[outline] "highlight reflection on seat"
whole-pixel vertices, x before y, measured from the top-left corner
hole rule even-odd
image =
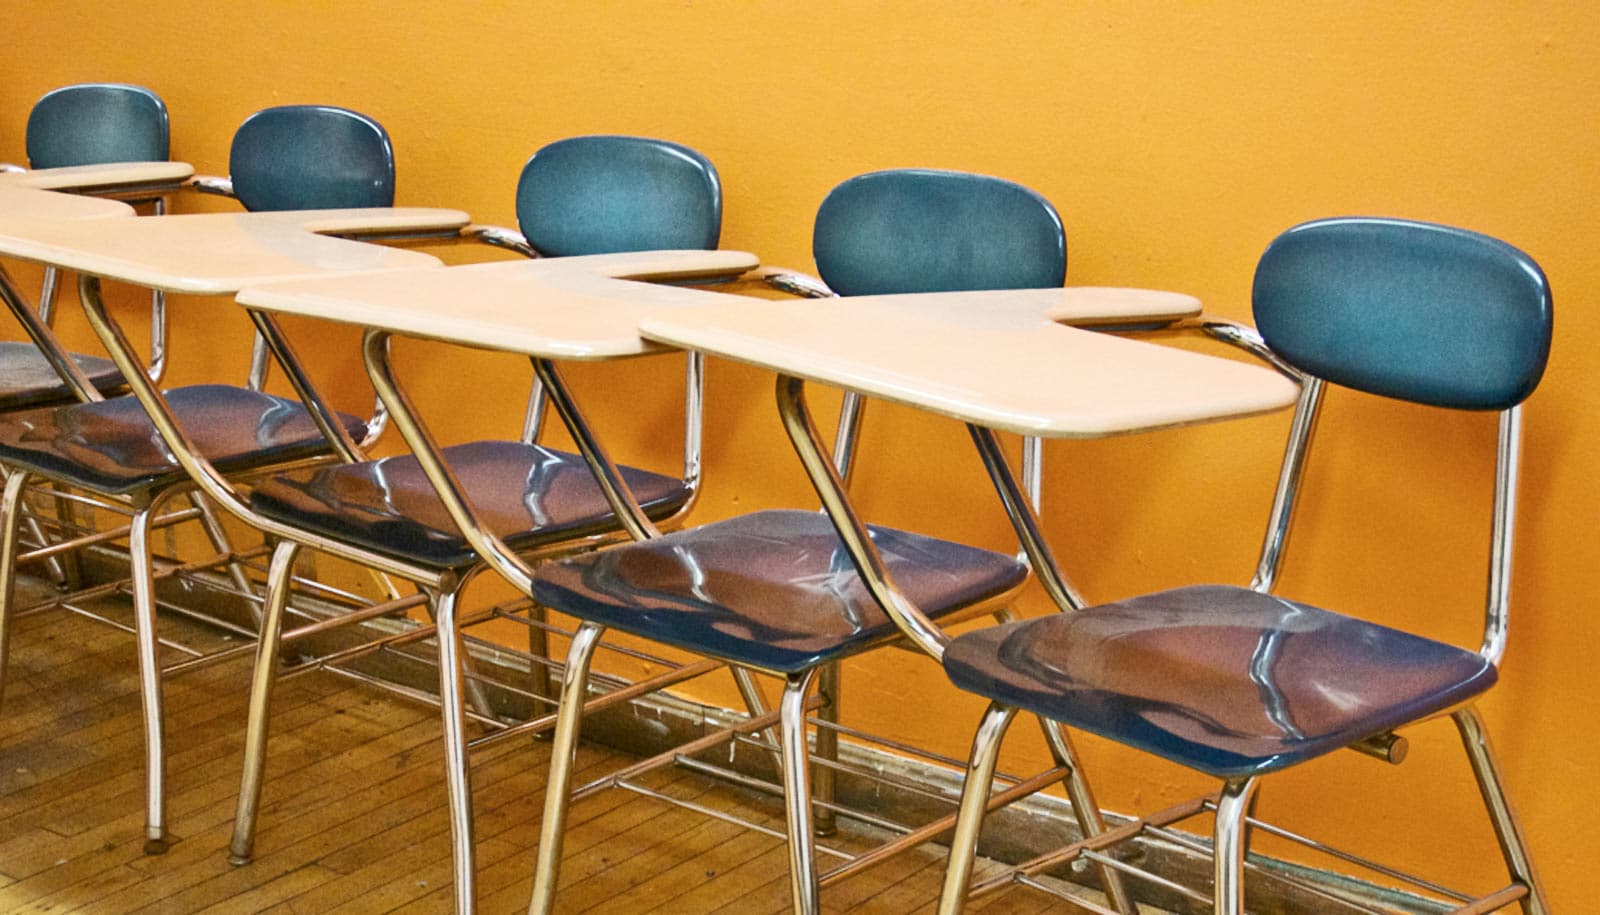
[[[764,511],[541,567],[533,594],[539,602],[610,627],[765,670],[783,673],[802,671],[832,659],[854,654],[899,636],[899,631],[868,594],[828,517],[813,511]],[[888,528],[869,528],[893,579],[908,596],[934,618],[1005,593],[1025,580],[1026,568],[1013,557]]]
[[[252,494],[252,507],[268,517],[330,538],[435,568],[460,568],[478,563],[478,556],[457,529],[415,458],[409,455],[356,464],[332,466],[276,477],[261,484]],[[442,449],[442,455],[491,529],[515,551],[612,530],[617,527],[608,504],[581,456],[540,446],[508,441],[478,441]],[[624,466],[620,473],[647,513],[657,519],[671,515],[687,501],[691,493],[681,480]]]
[[[979,630],[954,640],[945,658],[946,671],[957,685],[1009,704],[1073,724],[1206,772],[1227,777],[1271,771],[1345,746],[1364,736],[1446,709],[1489,688],[1496,680],[1496,669],[1476,653],[1285,599],[1237,587],[1214,585],[1180,588],[1065,614]]]

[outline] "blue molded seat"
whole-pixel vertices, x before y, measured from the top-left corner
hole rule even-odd
[[[0,341],[0,413],[59,403],[68,403],[76,398],[35,345],[30,342]],[[71,358],[83,371],[95,388],[108,397],[126,390],[121,374],[109,359],[70,352]]]
[[[1241,910],[1246,815],[1260,776],[1351,746],[1387,753],[1399,728],[1448,713],[1460,732],[1513,881],[1533,911],[1543,911],[1541,895],[1472,700],[1495,684],[1505,637],[1521,402],[1536,388],[1549,355],[1552,323],[1550,294],[1543,272],[1527,255],[1503,242],[1462,229],[1397,219],[1345,218],[1310,222],[1281,234],[1260,258],[1252,298],[1258,331],[1276,356],[1305,375],[1258,571],[1250,588],[1216,584],[1182,588],[961,635],[946,650],[944,666],[956,685],[994,701],[973,748],[969,772],[991,772],[1010,713],[1020,707],[1223,779],[1214,821],[1217,864],[1216,912]],[[1271,594],[1317,412],[1328,383],[1430,407],[1500,411],[1489,594],[1482,641],[1475,651]],[[987,778],[963,799],[942,911],[958,911],[966,893]]]
[[[1094,607],[1087,611],[985,628],[954,640],[945,657],[946,671],[957,687],[1076,726],[1219,777],[1236,777],[1275,771],[1449,708],[1490,688],[1498,677],[1494,666],[1475,652],[1245,588],[1217,585],[1182,588]]]
[[[901,632],[868,593],[828,516],[811,511],[775,510],[745,515],[638,543],[547,564],[537,573],[534,600],[577,617],[670,645],[775,673],[796,674],[900,638]],[[1005,596],[1026,581],[1028,568],[1014,557],[920,535],[874,526],[869,529],[895,583],[933,619]]]
[[[109,495],[125,495],[188,483],[189,478],[168,451],[141,405],[131,397],[0,415],[0,464]],[[327,443],[303,406],[296,401],[228,385],[196,385],[164,392],[182,427],[189,432],[199,451],[225,475],[327,453]],[[363,420],[341,414],[343,424],[357,441],[366,434]]]
[[[450,518],[414,456],[406,455],[360,463],[339,465],[271,478],[252,490],[251,507],[266,517],[392,557],[440,569],[462,570],[482,561]],[[577,455],[523,442],[479,441],[441,449],[442,456],[470,494],[488,526],[514,550],[525,551],[564,540],[576,540],[616,529],[616,519],[586,464]],[[648,515],[657,521],[681,510],[692,494],[682,480],[632,468],[622,468],[623,478]]]

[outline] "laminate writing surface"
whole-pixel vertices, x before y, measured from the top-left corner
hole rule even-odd
[[[41,190],[14,183],[0,182],[0,221],[17,219],[24,220],[40,220],[51,219],[64,220],[122,218],[136,216],[135,210],[126,203],[107,199],[87,197],[47,190]]]
[[[762,303],[762,308],[725,302],[676,314],[650,316],[641,322],[641,334],[657,342],[754,364],[787,375],[819,381],[997,429],[1050,437],[1093,437],[1145,431],[1277,410],[1294,402],[1299,388],[1275,370],[1060,324],[1061,302],[1072,290],[1040,289],[871,296]]]
[[[755,255],[736,251],[688,250],[645,252],[499,262],[420,271],[335,277],[243,289],[237,300],[249,307],[382,328],[407,335],[555,359],[592,360],[625,357],[663,349],[638,335],[639,321],[648,316],[732,301],[760,308],[766,301],[667,283],[702,282],[735,276],[758,265]]]
[[[0,210],[0,254],[171,292],[201,295],[231,294],[254,283],[347,271],[388,270],[438,265],[438,259],[424,253],[332,237],[332,233],[365,233],[423,231],[452,231],[468,224],[467,214],[453,210],[425,208],[376,208],[371,209],[176,215],[124,220],[67,220],[12,217]]]
[[[93,164],[0,173],[0,187],[92,193],[114,190],[132,190],[143,187],[158,188],[177,188],[194,175],[194,168],[186,162],[149,161]]]

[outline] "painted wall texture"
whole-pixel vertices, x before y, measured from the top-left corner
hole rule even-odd
[[[1595,232],[1600,124],[1600,9],[1583,4],[888,3],[217,3],[59,0],[9,8],[0,93],[0,157],[20,161],[27,108],[49,88],[78,81],[127,81],[153,87],[171,107],[174,157],[222,174],[233,129],[254,109],[309,101],[359,108],[387,125],[399,156],[399,203],[464,207],[480,222],[509,224],[519,166],[544,142],[597,131],[653,135],[694,145],[718,163],[726,191],[724,245],[808,271],[810,218],[830,186],[858,172],[901,165],[991,172],[1032,186],[1057,204],[1068,229],[1070,283],[1159,287],[1196,293],[1215,313],[1247,319],[1252,263],[1276,232],[1305,219],[1340,214],[1394,215],[1448,222],[1499,236],[1531,253],[1550,274],[1559,318],[1546,383],[1529,403],[1511,638],[1502,684],[1482,703],[1555,908],[1576,912],[1599,893],[1600,836],[1583,816],[1600,805],[1600,721],[1592,711],[1600,624],[1582,596],[1599,593],[1600,440],[1593,380],[1600,376],[1600,239]],[[1336,391],[1327,408],[1282,591],[1475,647],[1486,564],[1493,418],[1404,410]],[[1195,581],[1248,579],[1288,416],[1048,449],[1047,522],[1059,554],[1082,589],[1097,600]],[[1496,851],[1449,723],[1416,728],[1410,761],[1397,769],[1347,753],[1266,782],[1260,811],[1292,828],[1382,853],[1431,877],[1482,889],[1501,879]],[[858,499],[868,518],[1009,550],[1008,528],[960,427],[883,405],[871,411]],[[814,504],[776,419],[770,375],[717,361],[710,367],[706,489],[692,524],[756,508]],[[982,703],[957,695],[929,661],[897,652],[848,665],[844,714],[851,722],[963,756]],[[516,434],[526,362],[412,344],[401,362],[442,438]],[[678,459],[678,361],[668,357],[571,372],[582,398],[620,458],[670,469]],[[1193,777],[1085,737],[1079,745],[1106,808],[1150,811],[1205,786]],[[246,322],[220,302],[177,303],[172,383],[242,373],[215,342],[244,343]],[[297,338],[342,407],[368,404],[353,331],[300,324]],[[1018,771],[1044,760],[1043,744],[1018,727],[1005,766]],[[68,338],[88,347],[87,332],[67,318]],[[1035,590],[1021,610],[1046,612]]]

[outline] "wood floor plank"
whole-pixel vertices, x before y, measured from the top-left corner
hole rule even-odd
[[[53,611],[17,621],[0,719],[0,913],[253,912],[299,915],[345,912],[448,913],[453,905],[451,849],[438,711],[329,673],[314,673],[277,684],[254,862],[241,868],[227,862],[242,755],[250,662],[243,658],[167,680],[162,687],[168,721],[168,817],[174,841],[164,856],[143,855],[143,734],[131,636],[71,615]],[[781,840],[615,788],[573,806],[565,835],[559,911],[606,913],[786,912],[789,907],[788,855]],[[523,912],[527,903],[548,773],[549,743],[515,738],[472,754],[479,905],[484,913]],[[887,914],[931,909],[943,880],[943,850],[931,847],[868,871],[822,893],[827,910]],[[653,789],[783,829],[780,803],[684,770],[670,767],[642,778]],[[974,909],[995,915],[1059,910],[1048,896],[1017,890],[981,902]],[[581,784],[632,761],[613,751],[584,744],[577,753],[574,783]],[[827,840],[852,849],[868,843],[864,836],[849,834]]]

